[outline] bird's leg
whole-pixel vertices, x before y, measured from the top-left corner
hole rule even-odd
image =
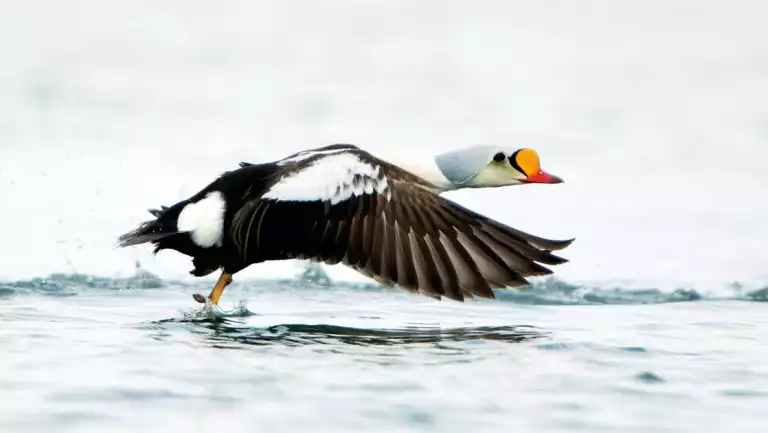
[[[216,284],[208,297],[213,305],[217,305],[222,295],[224,290],[232,281],[232,274],[223,270]],[[192,296],[197,302],[202,303],[206,303],[206,299],[201,295],[196,293]]]

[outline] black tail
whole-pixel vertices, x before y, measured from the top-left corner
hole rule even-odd
[[[176,221],[178,217],[178,211],[172,212],[173,208],[162,207],[162,210],[152,209],[148,211],[157,219],[142,223],[139,227],[132,231],[124,234],[118,238],[117,247],[126,247],[151,242],[156,242],[162,239],[178,234]]]

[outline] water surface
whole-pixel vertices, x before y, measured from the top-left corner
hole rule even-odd
[[[0,372],[0,387],[6,394],[0,412],[0,430],[9,432],[196,431],[252,429],[262,431],[318,431],[445,432],[484,431],[739,432],[763,432],[768,391],[767,345],[763,331],[768,324],[760,291],[723,298],[658,292],[577,288],[552,280],[535,286],[526,297],[502,292],[498,301],[439,302],[386,288],[297,279],[234,282],[221,301],[225,312],[202,311],[191,293],[210,289],[205,283],[172,282],[142,272],[128,279],[107,279],[73,274],[0,284]]]

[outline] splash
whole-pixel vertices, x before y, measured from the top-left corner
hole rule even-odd
[[[247,309],[247,300],[243,299],[238,301],[235,305],[233,309],[225,311],[218,306],[211,303],[209,299],[206,298],[205,304],[199,308],[195,308],[184,311],[181,312],[185,320],[190,320],[194,321],[203,320],[212,320],[241,317],[248,317],[254,315],[256,315]]]
[[[742,284],[734,283],[714,293],[707,293],[691,288],[682,287],[671,291],[667,291],[651,287],[639,289],[617,285],[610,288],[570,283],[552,277],[534,281],[530,286],[513,290],[495,290],[498,301],[529,305],[610,305],[655,304],[723,300],[735,300],[759,302],[768,302],[768,286],[748,287]],[[203,282],[192,280],[166,280],[137,266],[135,274],[128,277],[105,277],[75,273],[71,274],[57,273],[48,276],[9,282],[0,282],[0,299],[25,294],[38,294],[52,296],[76,296],[95,292],[137,290],[162,290],[168,288],[208,288]],[[303,271],[293,278],[279,279],[240,280],[238,284],[244,292],[295,291],[309,290],[316,291],[358,292],[363,291],[392,291],[392,288],[375,283],[352,283],[332,281],[321,265],[309,262]],[[245,300],[241,300],[232,310],[224,311],[217,306],[206,305],[201,308],[184,312],[185,316],[193,318],[237,317],[249,314]]]

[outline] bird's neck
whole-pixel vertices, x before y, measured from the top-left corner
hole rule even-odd
[[[427,154],[413,153],[409,151],[383,153],[380,157],[384,160],[416,175],[435,185],[442,191],[448,191],[457,189],[457,186],[450,182],[444,175],[436,163],[434,154]]]

